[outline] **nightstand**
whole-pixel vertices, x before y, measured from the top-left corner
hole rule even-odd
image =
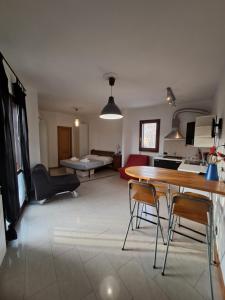
[[[113,159],[112,166],[114,170],[118,170],[121,166],[122,160],[122,155],[120,154],[115,154],[113,157]]]

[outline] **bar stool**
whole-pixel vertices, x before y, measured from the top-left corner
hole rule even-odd
[[[205,225],[206,233],[206,240],[208,248],[208,256],[209,276],[211,291],[211,299],[214,299],[213,295],[212,276],[211,270],[212,258],[212,251],[213,229],[213,205],[211,200],[207,197],[199,194],[187,192],[188,193],[179,193],[173,197],[172,202],[169,219],[169,231],[167,241],[167,245],[162,273],[162,275],[165,275],[165,271],[168,253],[170,242],[171,244],[171,239],[173,232],[180,234],[187,237],[192,238],[192,237],[175,230],[174,226],[174,222],[176,217],[180,217],[196,222],[200,224]]]
[[[157,194],[160,197],[164,197],[166,200],[168,211],[169,213],[170,201],[170,195],[171,189],[170,185],[167,184],[162,182],[158,182],[146,180],[142,181],[144,180],[141,181],[144,182],[151,184],[155,187]]]
[[[151,184],[155,187],[157,196],[158,196],[159,200],[165,199],[163,200],[165,201],[166,199],[166,204],[168,213],[168,217],[169,216],[171,201],[172,203],[171,198],[172,194],[173,194],[178,191],[176,190],[169,185],[165,183],[152,181],[143,181],[141,182],[146,182]],[[147,212],[146,205],[143,205],[142,207],[141,216],[144,212],[145,215],[148,215],[156,217],[156,215],[151,213]],[[161,219],[168,220],[168,218],[163,216],[159,214],[159,218]],[[141,227],[140,226],[141,220],[140,218],[137,228]]]
[[[122,250],[125,250],[125,246],[128,234],[131,226],[133,231],[133,219],[136,218],[136,229],[138,220],[143,220],[147,222],[151,223],[157,226],[156,229],[155,252],[154,259],[153,268],[156,268],[156,260],[158,240],[158,232],[160,228],[160,230],[163,241],[164,245],[165,244],[164,240],[163,231],[162,224],[161,226],[159,215],[159,196],[157,196],[157,193],[155,188],[152,184],[131,180],[128,182],[129,200],[130,214],[130,218],[128,226],[123,245]],[[139,213],[139,206],[140,204],[148,206],[150,206],[156,209],[156,215],[157,221],[155,222],[151,220],[144,218],[141,213],[141,216]],[[132,205],[132,201],[134,202],[133,207]],[[135,208],[136,210],[136,216],[135,213]],[[137,205],[137,210],[136,208]]]
[[[167,205],[168,212],[169,214],[170,202],[170,187],[167,185],[169,184],[161,183],[152,182],[152,183],[154,186],[156,190],[157,194],[160,197],[158,198],[164,197],[166,201]]]

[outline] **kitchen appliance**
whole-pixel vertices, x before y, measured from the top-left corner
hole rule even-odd
[[[173,113],[172,122],[172,130],[163,138],[166,140],[184,140],[184,136],[181,134],[179,126],[180,124],[179,115],[184,113],[188,113],[188,112],[201,114],[205,115],[209,113],[208,112],[207,110],[190,108],[183,108],[177,110]]]

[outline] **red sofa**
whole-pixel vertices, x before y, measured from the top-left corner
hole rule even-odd
[[[127,180],[132,179],[134,179],[130,176],[129,176],[125,173],[125,169],[128,167],[135,166],[145,166],[149,165],[149,156],[145,155],[135,154],[130,154],[127,161],[125,166],[121,168],[119,168],[120,176],[122,178]]]

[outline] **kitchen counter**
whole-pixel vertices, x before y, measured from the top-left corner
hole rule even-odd
[[[172,169],[176,169],[179,171],[183,171],[195,173],[197,174],[202,173],[206,173],[207,167],[208,166],[203,166],[195,162],[191,161],[190,162],[184,159],[185,158],[175,157],[170,157],[156,156],[158,157],[154,157],[154,166],[156,167],[160,167]]]
[[[207,167],[208,166],[196,165],[185,163],[185,161],[182,161],[182,162],[178,168],[178,171],[183,171],[195,173],[199,174],[200,173],[206,173]]]
[[[159,159],[162,160],[177,161],[183,162],[182,161],[185,159],[181,158],[177,158],[173,157],[175,158],[170,157],[156,156],[158,157],[154,157],[154,160],[158,159],[159,161]]]

